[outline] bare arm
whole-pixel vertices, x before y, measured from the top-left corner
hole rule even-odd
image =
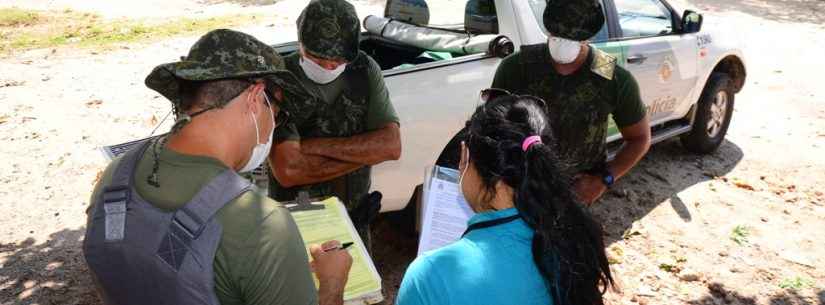
[[[277,144],[270,153],[269,159],[271,166],[272,173],[279,183],[285,187],[290,187],[317,183],[327,181],[345,175],[354,171],[363,166],[362,164],[338,160],[322,156],[304,154],[301,150],[302,142],[294,141],[285,141]]]
[[[401,151],[400,129],[398,123],[389,123],[382,128],[374,131],[344,138],[319,138],[302,140],[300,147],[303,154],[320,156],[366,165],[374,165],[385,161],[400,159]]]
[[[625,144],[617,154],[613,161],[608,164],[610,170],[616,179],[625,175],[632,168],[637,164],[649,149],[651,141],[651,134],[648,117],[647,116],[638,122],[620,129]]]

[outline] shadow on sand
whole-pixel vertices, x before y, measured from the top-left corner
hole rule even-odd
[[[607,245],[622,239],[623,234],[631,227],[634,222],[642,218],[655,208],[662,204],[670,205],[683,221],[690,223],[693,219],[688,208],[678,194],[691,186],[710,180],[718,176],[723,176],[732,170],[743,158],[743,153],[737,145],[727,140],[723,142],[716,152],[708,155],[698,155],[687,152],[675,138],[655,145],[640,163],[625,177],[616,183],[604,197],[591,208],[591,212],[604,224]]]
[[[39,304],[100,304],[94,289],[82,256],[81,243],[85,230],[81,229],[73,230],[65,229],[51,234],[45,242],[39,243],[34,239],[30,238],[20,243],[0,243],[0,304],[18,304],[22,305]]]
[[[700,299],[690,301],[686,304],[695,305],[735,304],[744,305],[754,305],[760,302],[755,298],[741,295],[737,292],[726,289],[721,283],[712,283],[708,285],[711,294]],[[804,296],[798,291],[792,289],[776,294],[769,297],[767,304],[774,305],[825,305],[825,290],[817,292],[814,297]]]

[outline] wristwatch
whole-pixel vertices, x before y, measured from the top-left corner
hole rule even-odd
[[[608,187],[612,186],[615,181],[615,178],[609,169],[605,168],[602,174],[602,182]]]
[[[596,166],[587,172],[591,175],[600,177],[605,186],[608,187],[612,186],[615,181],[615,177],[610,170],[608,165],[605,163],[601,163]]]

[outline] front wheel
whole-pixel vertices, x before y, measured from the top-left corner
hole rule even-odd
[[[687,150],[695,153],[706,154],[714,152],[721,144],[727,132],[732,116],[734,105],[734,94],[732,91],[732,81],[729,75],[724,73],[713,73],[708,82],[697,105],[692,130],[680,138],[683,145]]]

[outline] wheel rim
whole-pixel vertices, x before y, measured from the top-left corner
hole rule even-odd
[[[717,136],[720,132],[724,123],[727,111],[728,97],[725,91],[719,91],[715,96],[710,108],[710,118],[707,125],[707,133],[709,137],[713,138]]]

